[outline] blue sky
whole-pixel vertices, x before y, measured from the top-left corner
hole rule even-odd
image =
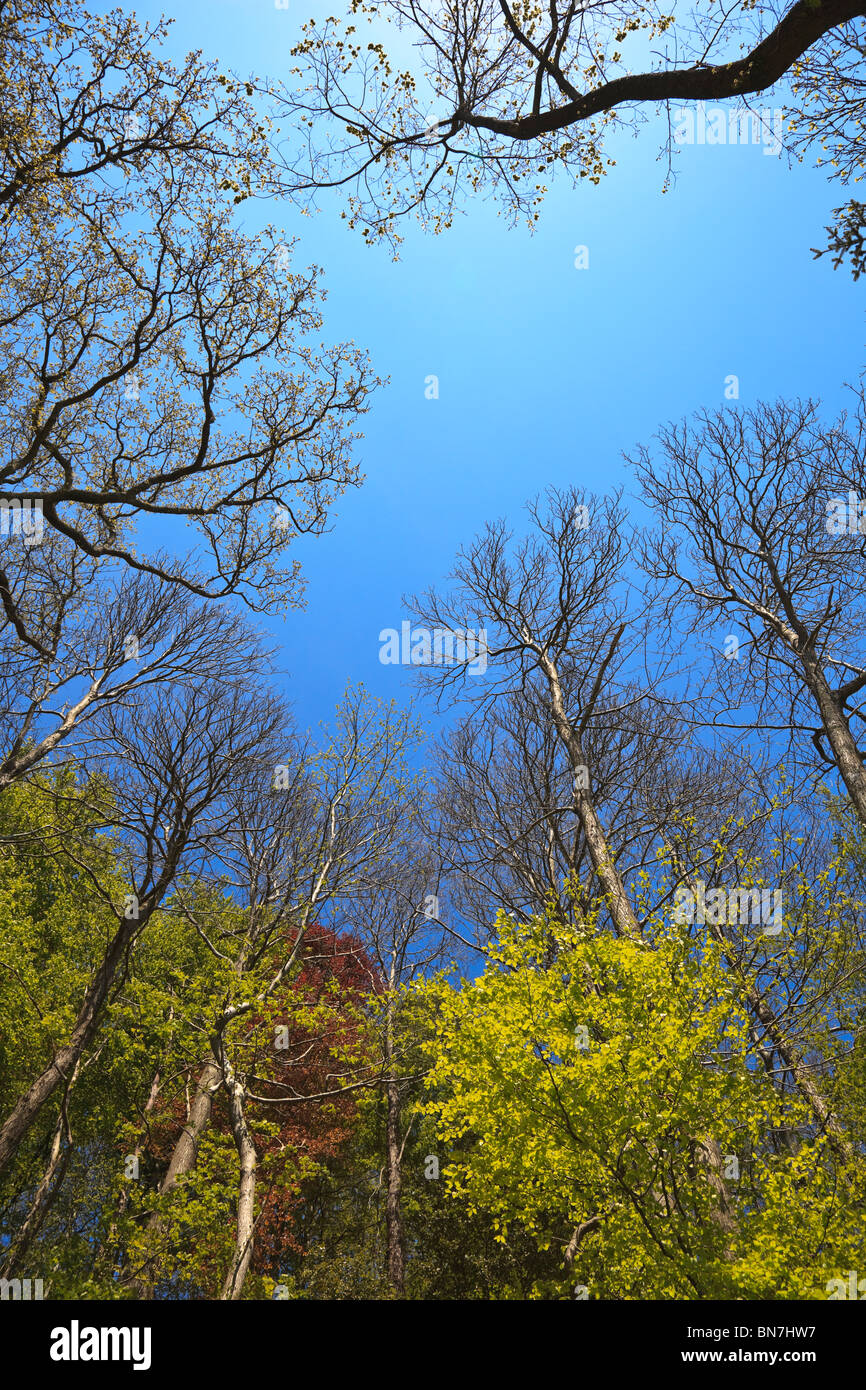
[[[333,533],[298,545],[308,582],[306,610],[262,622],[278,645],[291,700],[302,726],[329,718],[348,680],[362,681],[376,694],[406,698],[412,686],[405,668],[380,665],[378,633],[407,617],[400,596],[444,579],[458,547],[491,518],[505,515],[520,527],[524,500],[549,484],[602,490],[631,480],[620,457],[662,425],[704,406],[723,406],[726,376],[738,376],[741,406],[780,396],[818,396],[833,413],[863,366],[863,287],[809,251],[821,243],[832,210],[849,196],[817,170],[768,155],[757,145],[696,145],[679,150],[677,184],[663,195],[664,165],[657,160],[660,127],[652,123],[608,149],[619,162],[598,187],[553,186],[534,235],[497,217],[496,207],[477,198],[452,231],[436,237],[408,224],[398,264],[384,247],[370,249],[341,222],[336,198],[311,219],[272,204],[244,214],[249,223],[272,221],[299,238],[298,263],[318,262],[326,272],[325,341],[355,339],[390,383],[375,396],[358,453],[367,481],[337,504]],[[135,7],[142,21],[163,13],[176,19],[168,46],[175,55],[196,47],[242,74],[288,76],[290,49],[305,18],[333,11],[333,0],[292,0],[287,11],[266,0],[169,0]],[[439,376],[440,399],[425,400],[425,377]],[[574,269],[576,245],[589,248],[589,269]]]

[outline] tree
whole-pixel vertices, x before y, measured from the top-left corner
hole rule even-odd
[[[541,918],[521,925],[500,914],[496,944],[485,972],[474,980],[429,982],[420,988],[438,1011],[427,1108],[445,1145],[469,1135],[477,1141],[450,1161],[447,1176],[452,1198],[470,1211],[491,1210],[503,1242],[513,1222],[522,1224],[543,1251],[558,1246],[562,1263],[556,1278],[536,1285],[533,1296],[609,1298],[825,1297],[826,1278],[855,1255],[865,1193],[858,1164],[837,1159],[823,1134],[810,1130],[808,1109],[763,1069],[754,1069],[750,1019],[711,939],[696,947],[686,932],[662,916],[654,918],[642,941]],[[720,1156],[717,1172],[701,1153],[701,1133]],[[559,945],[552,963],[548,947],[551,933]]]
[[[633,690],[623,690],[616,680],[637,640],[623,577],[627,552],[624,514],[616,498],[579,500],[578,492],[549,490],[545,506],[538,500],[528,505],[534,533],[514,544],[503,522],[489,523],[484,533],[460,552],[453,574],[453,591],[442,598],[432,590],[413,600],[413,608],[426,627],[455,635],[455,660],[424,667],[424,676],[444,690],[459,687],[465,699],[468,644],[461,660],[457,636],[480,625],[491,667],[472,703],[483,708],[501,696],[530,686],[568,760],[574,811],[584,835],[589,858],[616,933],[637,936],[640,932],[599,813],[584,741],[595,720],[614,718],[637,699]]]
[[[660,450],[641,449],[633,460],[646,498],[663,526],[648,536],[642,553],[645,572],[662,586],[668,614],[685,610],[692,616],[686,630],[709,639],[714,627],[735,621],[743,636],[734,659],[716,660],[724,683],[747,702],[738,721],[742,726],[808,735],[823,770],[837,769],[862,822],[866,824],[866,774],[856,732],[865,717],[860,698],[866,683],[866,664],[858,647],[862,631],[864,533],[860,528],[858,492],[866,490],[863,460],[864,396],[857,393],[855,415],[824,426],[814,402],[779,403],[746,412],[734,410],[700,414],[694,425],[674,426],[660,432]]]
[[[484,534],[461,553],[453,574],[454,592],[443,600],[431,591],[414,605],[428,627],[456,634],[484,622],[485,648],[493,663],[484,689],[472,697],[477,706],[489,707],[518,690],[532,689],[566,756],[573,780],[573,804],[600,892],[586,895],[592,908],[603,911],[616,936],[642,939],[648,918],[640,919],[624,882],[616,848],[600,815],[592,768],[586,762],[586,738],[597,722],[602,729],[621,726],[622,716],[647,697],[624,680],[627,650],[637,650],[646,619],[633,617],[625,587],[626,548],[624,518],[616,498],[590,504],[576,500],[576,494],[551,492],[544,512],[537,503],[529,508],[536,534],[513,546],[503,524],[489,525]],[[761,970],[746,967],[720,923],[711,921],[711,934],[737,984],[741,1003],[780,1056],[834,1150],[847,1162],[852,1150],[834,1108],[791,1037],[789,1022],[774,1008],[771,987]],[[686,813],[669,804],[670,823],[658,851],[673,860],[678,883],[690,882],[692,866],[684,861],[678,841]],[[428,677],[440,690],[466,685],[467,659],[429,666]],[[699,1133],[694,1139],[711,1170],[718,1169],[718,1153]],[[712,863],[731,828],[713,834],[709,858]],[[716,1173],[720,1223],[726,1218]],[[671,656],[662,654],[659,664],[663,674]],[[653,908],[665,903],[665,888]],[[631,623],[628,647],[622,640]]]
[[[189,1114],[189,1085],[198,1061],[195,1049],[207,991],[192,983],[177,996],[177,1014],[185,1047],[174,1052],[174,1067],[141,1134],[143,1159],[151,1181],[138,1186],[117,1233],[125,1290],[134,1275],[136,1292],[145,1282],[151,1296],[176,1296],[181,1288],[194,1297],[259,1297],[288,1280],[304,1253],[303,1215],[306,1190],[340,1170],[342,1154],[355,1128],[360,1081],[375,1067],[368,1041],[368,1000],[372,968],[357,939],[311,924],[279,986],[265,1001],[243,1015],[220,1051],[220,1084],[213,1097],[207,1130],[197,1136],[196,1165],[183,1175],[164,1201],[158,1190]],[[210,905],[210,941],[221,940],[215,928],[221,913],[226,931],[242,929],[244,914],[218,895]],[[204,973],[211,990],[222,988],[226,974],[212,963]],[[197,1232],[194,1246],[188,1241],[191,1226]]]
[[[123,843],[122,865],[131,891],[119,896],[114,874],[107,881],[88,868],[77,847],[52,829],[46,836],[48,852],[69,858],[89,881],[113,926],[95,960],[70,1025],[56,1041],[50,1060],[29,1081],[0,1126],[0,1172],[12,1161],[22,1140],[56,1089],[65,1083],[94,1038],[130,948],[167,897],[178,875],[203,864],[230,822],[233,790],[244,780],[280,719],[279,706],[271,697],[245,691],[237,680],[195,677],[187,687],[178,686],[169,697],[158,691],[148,707],[140,700],[134,708],[108,707],[103,713],[102,745],[91,752],[84,771],[95,774],[93,813],[102,831],[115,833]],[[113,777],[109,791],[104,774],[109,768]]]
[[[180,896],[182,909],[217,961],[217,984],[190,1002],[190,1025],[203,1047],[194,1060],[193,1099],[158,1186],[160,1199],[147,1221],[155,1249],[162,1241],[172,1197],[184,1197],[176,1188],[196,1166],[218,1093],[229,1097],[231,1126],[240,1165],[235,1248],[221,1297],[239,1300],[255,1251],[254,1230],[258,1153],[246,1116],[257,1093],[245,1036],[251,1019],[260,1018],[282,995],[284,984],[296,973],[309,925],[344,921],[350,905],[363,897],[405,818],[409,784],[404,758],[418,735],[410,715],[372,700],[360,689],[350,689],[338,710],[334,737],[318,750],[284,730],[281,749],[278,740],[233,789],[230,812],[213,847],[215,867],[227,878],[243,911],[226,915],[225,903],[200,893]],[[141,1296],[152,1293],[157,1258],[145,1244],[127,1275]],[[333,1097],[380,1081],[366,1054],[362,1062],[330,1087]],[[286,1095],[286,1103],[302,1103],[302,1096]]]
[[[0,1113],[7,1115],[34,1077],[50,1065],[59,1041],[74,1025],[76,1003],[87,984],[94,956],[112,927],[105,905],[86,888],[88,874],[96,875],[122,899],[129,886],[109,840],[101,834],[93,803],[95,788],[78,783],[69,769],[6,789],[0,801],[0,854],[3,876],[0,941],[0,1004],[5,1022],[0,1041]],[[62,1079],[60,1103],[53,1114],[38,1117],[28,1142],[20,1144],[1,1185],[4,1235],[2,1270],[4,1278],[17,1274],[61,1190],[76,1145],[99,1130],[97,1093],[105,1080],[105,1062],[97,1048],[79,1056]],[[52,853],[52,842],[61,837],[85,871],[76,868],[72,857]]]
[[[227,678],[249,672],[251,659],[258,668],[236,617],[196,600],[181,588],[148,574],[125,571],[111,583],[100,583],[95,565],[66,543],[53,543],[26,551],[19,566],[7,561],[9,616],[0,650],[0,685],[4,695],[0,724],[0,790],[21,779],[46,760],[64,754],[71,759],[97,737],[98,716],[109,706],[146,694],[155,687],[167,688],[217,674]]]
[[[553,724],[545,695],[527,682],[478,711],[473,709],[442,737],[436,750],[435,799],[431,807],[429,832],[448,875],[451,899],[472,939],[484,944],[500,909],[521,919],[542,914],[554,904],[563,920],[580,921],[592,910],[592,873],[588,842],[575,809],[574,780],[570,759]],[[624,883],[656,870],[658,846],[688,807],[690,838],[703,848],[708,845],[728,812],[744,808],[744,790],[760,780],[761,768],[744,765],[743,757],[722,757],[696,742],[689,710],[672,701],[658,702],[635,681],[629,699],[626,685],[613,703],[606,690],[585,730],[582,744],[594,802]]]
[[[3,400],[0,500],[37,509],[42,526],[93,559],[157,576],[206,597],[236,594],[259,608],[299,602],[299,566],[280,569],[292,538],[324,529],[332,502],[360,476],[350,457],[355,423],[374,384],[365,357],[349,344],[318,352],[308,340],[321,329],[319,271],[293,272],[290,246],[273,230],[247,235],[233,222],[233,204],[249,193],[272,189],[264,130],[244,87],[192,54],[181,70],[157,56],[166,25],[143,32],[135,18],[116,13],[96,20],[75,0],[41,0],[35,7],[10,0],[0,10],[0,112],[9,118],[0,147],[0,378]],[[195,534],[194,548],[184,561],[133,541],[134,524],[145,517]],[[8,617],[22,630],[24,612],[1,574],[0,593]]]
[[[406,1123],[407,1101],[416,1089],[425,1065],[420,1055],[417,1020],[406,1010],[407,987],[442,959],[449,937],[442,919],[440,871],[435,852],[421,831],[417,806],[406,807],[399,838],[395,840],[372,881],[353,899],[350,918],[366,945],[382,985],[374,1001],[373,1017],[381,1066],[384,1109],[382,1181],[385,1189],[385,1243],[387,1274],[394,1297],[405,1298],[407,1283],[407,1235],[403,1201],[404,1157],[414,1124],[414,1115]],[[419,786],[418,801],[424,800]]]
[[[395,0],[374,7],[352,0],[346,20],[310,21],[295,54],[301,61],[295,72],[307,85],[300,93],[284,92],[281,100],[306,137],[304,157],[291,162],[290,184],[301,198],[326,188],[348,188],[351,223],[361,223],[365,238],[397,240],[399,218],[414,212],[438,230],[449,225],[466,194],[492,190],[510,213],[535,221],[546,189],[543,180],[558,168],[573,179],[598,182],[612,161],[604,155],[603,135],[612,126],[635,127],[646,109],[663,108],[670,124],[671,103],[749,98],[791,75],[799,102],[800,145],[827,138],[862,172],[856,141],[863,112],[860,80],[862,0],[796,0],[781,13],[738,2],[721,15],[709,4],[666,8],[643,0],[557,0],[546,6],[527,0],[445,0],[440,4]],[[412,43],[412,63],[402,70],[385,50],[391,24]],[[646,62],[650,41],[654,61]]]
[[[266,140],[243,84],[220,82],[217,66],[191,54],[181,68],[153,53],[164,44],[170,24],[162,18],[143,29],[136,17],[116,11],[95,17],[77,0],[5,0],[2,7],[3,71],[1,87],[3,177],[0,203],[6,223],[20,210],[31,219],[87,208],[94,182],[152,161],[165,170],[188,163],[215,181],[243,170],[247,195],[266,174]]]
[[[187,1115],[190,1083],[202,1043],[195,1023],[222,982],[220,968],[187,909],[191,897],[204,915],[207,898],[211,944],[220,918],[226,934],[243,926],[243,914],[227,892],[196,878],[175,890],[130,947],[125,967],[104,1009],[103,1024],[52,1103],[45,1105],[0,1182],[3,1277],[18,1277],[32,1267],[50,1274],[51,1297],[117,1298],[128,1294],[127,1273],[139,1257],[156,1190]],[[374,967],[355,939],[312,924],[279,991],[242,1021],[232,1059],[242,1055],[250,1077],[249,1128],[258,1157],[260,1191],[252,1288],[258,1297],[302,1256],[303,1189],[340,1171],[341,1155],[355,1127],[358,1091],[344,1081],[364,1074],[370,1027],[368,995],[376,983]],[[0,903],[0,1002],[10,1021],[0,1040],[3,1112],[12,1106],[30,1077],[50,1060],[59,1034],[73,1025],[78,998],[111,930],[111,918],[85,870],[106,885],[113,871],[120,899],[129,887],[119,846],[97,832],[90,791],[67,770],[7,790],[0,803],[5,892]],[[158,1271],[160,1291],[197,1297],[218,1294],[230,1262],[232,1205],[236,1186],[231,1108],[224,1087],[215,1099],[210,1148],[168,1224],[165,1256]],[[53,855],[39,840],[61,832],[76,855]]]

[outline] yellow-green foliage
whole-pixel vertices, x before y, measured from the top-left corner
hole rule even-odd
[[[783,1095],[754,1056],[750,1019],[714,943],[696,944],[682,926],[658,921],[647,940],[637,941],[536,920],[522,925],[501,914],[488,965],[478,978],[453,985],[443,976],[420,987],[437,1014],[425,1112],[436,1120],[443,1144],[462,1148],[445,1172],[450,1192],[471,1210],[491,1213],[503,1242],[515,1221],[534,1233],[540,1248],[566,1243],[580,1223],[591,1222],[558,1288],[536,1286],[536,1295],[602,1298],[826,1297],[826,1280],[855,1260],[863,1207],[863,1179],[839,1170],[825,1139],[810,1132],[810,1112],[789,1088]],[[707,1157],[717,1143],[715,1164]]]

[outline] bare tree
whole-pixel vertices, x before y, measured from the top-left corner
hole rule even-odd
[[[86,748],[93,723],[109,704],[125,704],[154,687],[188,683],[207,671],[219,669],[226,675],[242,676],[247,658],[238,618],[226,610],[204,604],[176,586],[147,573],[121,572],[112,583],[100,583],[95,566],[67,543],[29,550],[7,579],[13,588],[15,611],[24,611],[29,637],[18,636],[11,621],[0,631],[0,790],[21,779],[54,754],[72,757]]]
[[[640,556],[645,570],[660,587],[662,610],[671,627],[681,625],[687,639],[715,647],[716,699],[705,708],[705,723],[738,736],[754,730],[772,739],[776,753],[824,773],[837,769],[861,823],[866,813],[866,777],[855,731],[864,717],[860,695],[866,684],[866,664],[860,650],[863,621],[863,546],[857,494],[863,487],[863,397],[859,394],[854,418],[825,427],[811,401],[700,415],[694,425],[671,426],[660,434],[660,450],[641,449],[634,461],[645,495],[662,525],[645,536]],[[783,959],[778,968],[753,960],[714,922],[708,928],[725,950],[725,958],[754,1017],[768,1066],[775,1055],[810,1105],[819,1130],[826,1131],[843,1162],[851,1158],[851,1145],[797,1037],[811,1006],[807,975]],[[685,871],[678,849],[674,861]]]
[[[544,512],[537,502],[528,507],[535,533],[513,545],[503,523],[489,524],[482,536],[459,553],[451,595],[441,599],[433,590],[412,601],[414,610],[428,628],[458,635],[482,626],[490,671],[475,677],[478,692],[468,693],[467,658],[424,668],[424,675],[445,690],[459,685],[461,694],[483,709],[500,696],[529,688],[546,709],[547,721],[563,748],[571,775],[573,804],[586,844],[588,855],[617,934],[639,936],[639,927],[598,812],[591,768],[587,762],[586,738],[593,721],[621,713],[638,699],[631,692],[621,701],[616,694],[616,679],[635,643],[633,632],[628,638],[625,517],[617,499],[582,501],[576,491],[549,491]]]
[[[55,1048],[53,1058],[19,1098],[0,1128],[0,1171],[11,1162],[22,1139],[56,1089],[65,1083],[92,1041],[113,988],[122,977],[129,950],[168,895],[179,873],[201,871],[232,819],[232,790],[247,777],[256,753],[281,718],[278,705],[269,695],[248,694],[240,680],[203,674],[186,686],[152,692],[147,704],[139,695],[131,707],[112,705],[103,710],[100,746],[93,749],[83,765],[104,827],[121,841],[121,857],[131,891],[120,902],[110,875],[105,881],[69,838],[45,836],[48,850],[76,862],[111,924],[108,943],[87,985],[68,1038]],[[105,783],[105,772],[111,772],[111,793]]]
[[[493,667],[486,682],[476,675],[477,692],[467,694],[467,660],[425,668],[423,673],[441,692],[455,687],[480,710],[512,704],[528,690],[563,749],[574,784],[574,809],[613,929],[620,935],[639,938],[643,929],[625,887],[618,847],[609,834],[610,808],[603,820],[596,788],[597,769],[588,762],[589,739],[594,728],[622,731],[651,691],[663,711],[670,708],[654,681],[637,694],[627,678],[626,653],[634,657],[639,646],[623,641],[631,617],[624,585],[627,549],[623,514],[616,498],[590,506],[575,494],[551,492],[545,513],[535,504],[530,510],[538,535],[509,547],[510,540],[501,524],[489,526],[481,537],[460,553],[450,596],[442,600],[432,591],[414,602],[417,613],[429,627],[464,633],[482,621],[490,625],[485,644]],[[781,1017],[772,1004],[772,982],[752,943],[747,965],[742,948],[719,927],[711,927],[744,1002],[811,1107],[819,1130],[828,1132],[843,1162],[851,1152],[837,1115],[793,1041],[794,1025],[787,1009]],[[679,852],[677,828],[691,808],[674,794],[663,807],[660,828],[679,883],[689,882],[692,869]],[[717,1159],[709,1136],[695,1136],[698,1149],[711,1170]],[[726,809],[738,803],[736,780]],[[618,788],[620,798],[628,804],[629,787]],[[713,827],[713,816],[704,810],[704,826]],[[717,1215],[722,1224],[726,1215],[720,1200]],[[509,861],[499,843],[500,863]],[[685,842],[697,840],[693,827]],[[703,787],[705,808],[710,782]],[[640,783],[635,763],[630,774]],[[695,470],[696,487],[704,475]],[[710,847],[711,863],[718,846]]]
[[[583,889],[591,864],[586,837],[575,809],[572,771],[568,755],[551,721],[547,700],[528,684],[504,696],[480,715],[472,712],[440,740],[436,753],[436,790],[430,829],[450,881],[452,896],[480,942],[486,941],[497,911],[504,910],[521,919],[551,910],[563,921],[584,920],[593,909],[592,893]],[[690,711],[670,702],[661,703],[625,683],[623,709],[598,712],[587,726],[583,741],[594,801],[624,881],[657,869],[657,851],[687,807],[695,841],[708,845],[727,814],[743,805],[745,786],[762,769],[716,755],[696,742]]]
[[[641,449],[633,460],[645,495],[662,525],[647,537],[642,550],[644,570],[661,586],[669,615],[691,614],[684,624],[688,636],[716,642],[716,665],[724,690],[712,718],[715,727],[732,724],[780,735],[807,736],[824,772],[837,769],[861,821],[866,825],[866,775],[857,732],[866,717],[860,696],[866,687],[866,657],[861,650],[864,618],[863,563],[866,552],[866,517],[861,531],[857,494],[866,492],[863,395],[859,392],[854,417],[823,425],[814,402],[796,403],[700,414],[694,425],[671,426],[660,434],[658,450]],[[737,645],[723,655],[721,634],[726,626]],[[724,718],[729,702],[736,706],[735,718]]]

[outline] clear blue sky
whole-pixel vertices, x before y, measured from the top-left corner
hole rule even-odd
[[[367,481],[338,504],[333,533],[298,546],[308,581],[308,608],[265,623],[280,645],[290,695],[302,725],[329,718],[349,678],[384,696],[406,697],[411,686],[405,668],[380,665],[378,633],[407,617],[400,596],[444,579],[459,543],[469,539],[488,518],[504,515],[520,524],[523,501],[548,484],[604,489],[630,479],[620,456],[665,423],[705,406],[723,406],[725,376],[738,375],[741,405],[779,396],[816,395],[831,412],[843,402],[842,383],[856,378],[863,364],[863,286],[810,254],[845,193],[814,169],[766,155],[758,145],[694,146],[680,150],[677,185],[664,195],[657,128],[650,125],[610,150],[619,162],[598,187],[553,187],[535,234],[509,225],[480,199],[450,233],[435,237],[409,225],[398,265],[384,247],[368,250],[341,220],[336,200],[311,219],[271,204],[245,218],[275,222],[300,239],[299,262],[323,265],[327,290],[325,340],[352,339],[370,351],[376,371],[391,381],[376,397],[359,451]],[[243,74],[287,76],[302,20],[334,11],[332,0],[291,0],[290,10],[276,10],[272,0],[150,0],[135,7],[141,20],[164,13],[176,19],[169,45],[174,54],[197,47]],[[426,375],[439,376],[440,399],[424,399]],[[589,247],[589,270],[574,269],[574,247]]]

